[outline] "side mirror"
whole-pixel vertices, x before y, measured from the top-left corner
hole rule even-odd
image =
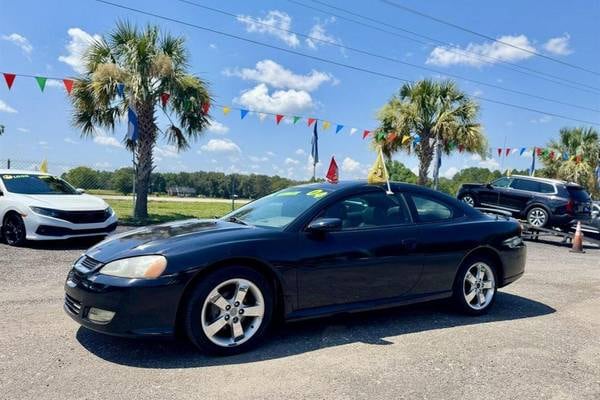
[[[339,218],[318,218],[310,223],[307,228],[307,231],[316,233],[319,232],[323,233],[326,232],[339,231],[342,227],[342,220]]]
[[[493,185],[491,183],[487,183],[486,186],[486,188],[491,189],[493,189]]]
[[[85,192],[85,190],[80,188],[77,188],[76,191],[77,194],[84,194]]]

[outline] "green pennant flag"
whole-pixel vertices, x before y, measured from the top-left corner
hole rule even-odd
[[[293,124],[295,124],[299,121],[301,117],[298,116],[294,116],[293,119]]]
[[[35,77],[36,80],[41,91],[44,92],[45,87],[47,79],[46,77]]]

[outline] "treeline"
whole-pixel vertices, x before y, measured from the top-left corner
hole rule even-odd
[[[241,198],[255,199],[289,186],[300,183],[299,182],[277,176],[257,175],[226,174],[218,172],[201,172],[192,172],[164,173],[160,172],[152,173],[150,181],[149,192],[153,194],[166,194],[169,188],[194,188],[196,196],[216,198],[230,198],[232,193]],[[129,195],[133,190],[133,168],[122,168],[111,172],[96,170],[82,166],[74,168],[63,174],[61,177],[76,187],[91,190],[110,190]]]

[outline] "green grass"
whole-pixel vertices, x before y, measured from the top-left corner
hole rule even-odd
[[[131,200],[118,200],[106,199],[107,203],[114,209],[118,216],[120,224],[129,225],[143,225],[160,223],[191,218],[212,218],[216,216],[222,216],[231,211],[231,205],[227,203],[215,202],[172,202],[148,201],[148,219],[145,221],[138,221],[133,219],[132,214],[133,206]],[[236,208],[242,205],[236,204]]]
[[[123,194],[114,190],[102,189],[86,189],[86,193],[94,195],[121,195]]]

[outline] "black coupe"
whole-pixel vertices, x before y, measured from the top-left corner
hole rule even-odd
[[[287,188],[250,203],[218,220],[190,220],[141,228],[111,237],[90,249],[76,261],[66,280],[65,311],[79,323],[98,332],[126,336],[159,336],[183,332],[199,349],[210,353],[229,354],[242,351],[257,344],[277,317],[292,320],[395,306],[451,297],[462,311],[475,315],[487,312],[494,302],[497,289],[518,279],[524,272],[526,252],[519,223],[510,218],[486,215],[451,197],[419,186],[393,183],[389,194],[383,186],[357,182],[343,182],[338,184],[319,183]]]

